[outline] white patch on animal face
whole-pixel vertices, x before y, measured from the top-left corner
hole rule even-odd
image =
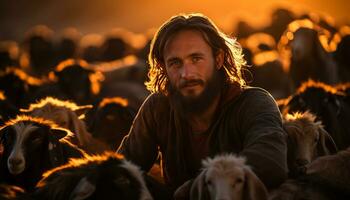
[[[218,155],[213,158],[209,158],[202,161],[203,166],[205,169],[205,175],[204,180],[207,188],[212,199],[232,199],[233,197],[236,199],[242,199],[243,195],[243,189],[245,178],[245,168],[248,168],[245,164],[245,158],[241,157],[231,154],[226,154],[222,155]]]
[[[245,174],[243,168],[236,166],[232,166],[232,168],[221,171],[222,169],[213,168],[209,168],[206,173],[205,180],[207,186],[212,199],[232,199],[232,197],[237,197],[237,199],[241,199],[241,198],[243,194],[243,185],[245,178]]]
[[[124,160],[122,165],[120,166],[122,167],[129,171],[139,182],[142,188],[141,189],[141,195],[140,200],[153,200],[153,198],[150,193],[143,178],[142,174],[139,168],[135,165],[128,161]]]
[[[38,127],[31,124],[18,123],[13,126],[13,127],[15,131],[16,137],[13,147],[13,148],[7,161],[8,169],[11,174],[15,175],[19,174],[23,172],[25,168],[25,162],[23,144],[28,135],[35,130],[39,128]]]

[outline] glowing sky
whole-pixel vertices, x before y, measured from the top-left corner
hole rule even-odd
[[[298,12],[312,11],[324,15],[329,15],[334,17],[337,22],[342,24],[350,22],[350,17],[349,13],[350,3],[346,0],[239,0],[174,0],[170,1],[162,0],[129,0],[125,1],[117,0],[54,0],[50,1],[40,0],[25,1],[14,0],[0,2],[0,18],[0,24],[3,28],[0,31],[0,38],[5,37],[23,35],[24,31],[36,24],[45,24],[57,31],[65,27],[70,26],[76,27],[84,33],[103,33],[108,31],[114,27],[122,27],[135,32],[143,32],[152,27],[158,27],[166,20],[173,15],[183,12],[201,12],[213,19],[216,24],[228,32],[232,30],[238,19],[242,19],[246,20],[251,24],[257,26],[268,23],[269,18],[273,9],[279,6],[296,10]]]

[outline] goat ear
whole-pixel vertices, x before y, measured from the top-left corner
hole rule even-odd
[[[190,194],[190,199],[193,200],[210,199],[210,197],[208,189],[205,182],[206,170],[204,170],[195,178],[191,187]]]
[[[2,127],[4,128],[0,129],[0,143],[1,145],[4,139],[4,135],[9,132],[10,129],[9,126],[5,126],[7,127]]]
[[[52,128],[51,130],[51,134],[49,135],[51,135],[53,139],[58,140],[68,135],[69,132],[70,131],[62,128]]]
[[[267,190],[265,186],[260,180],[254,173],[251,169],[247,168],[244,168],[245,175],[245,179],[243,195],[243,199],[246,200],[264,200],[268,198],[268,194]]]
[[[85,199],[89,197],[94,193],[96,189],[96,185],[91,182],[86,178],[88,177],[83,177],[76,186],[73,190],[71,194],[69,199],[72,200],[81,200]]]
[[[4,150],[4,143],[3,145],[4,141],[4,135],[9,131],[9,127],[5,127],[1,129],[0,130],[0,155],[2,155]]]
[[[186,182],[176,189],[176,190],[174,194],[174,199],[177,200],[184,200],[189,199],[190,190],[193,182],[193,179],[187,181]]]
[[[90,136],[90,133],[86,133],[86,129],[84,126],[84,122],[81,121],[83,120],[77,119],[77,118],[73,112],[69,112],[70,124],[69,122],[70,126],[69,129],[74,133],[77,140],[76,143],[78,146],[82,146],[86,144],[89,136]]]
[[[79,118],[83,115],[89,110],[93,108],[93,106],[91,105],[82,105],[84,106],[80,106],[76,109],[74,111]]]
[[[337,152],[338,150],[336,145],[334,141],[327,131],[322,127],[319,127],[318,132],[319,130],[319,141],[317,145],[318,156],[321,156],[333,154]]]

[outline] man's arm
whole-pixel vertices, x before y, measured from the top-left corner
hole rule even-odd
[[[251,89],[244,100],[239,114],[241,129],[245,135],[243,144],[245,149],[240,153],[247,158],[247,162],[252,168],[257,175],[269,189],[276,187],[284,181],[287,177],[287,149],[282,122],[281,115],[273,98],[265,91],[261,89]]]
[[[152,166],[156,159],[158,154],[157,147],[157,140],[155,132],[156,130],[156,122],[153,113],[156,108],[154,105],[154,99],[155,95],[150,95],[145,101],[142,105],[137,114],[134,120],[128,135],[124,137],[122,142],[117,151],[119,153],[124,154],[125,158],[131,161],[141,167],[141,169],[147,172]]]

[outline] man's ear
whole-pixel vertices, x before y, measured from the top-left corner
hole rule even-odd
[[[216,67],[217,70],[221,69],[222,65],[223,67],[224,59],[224,51],[220,49],[217,53],[215,57]]]

